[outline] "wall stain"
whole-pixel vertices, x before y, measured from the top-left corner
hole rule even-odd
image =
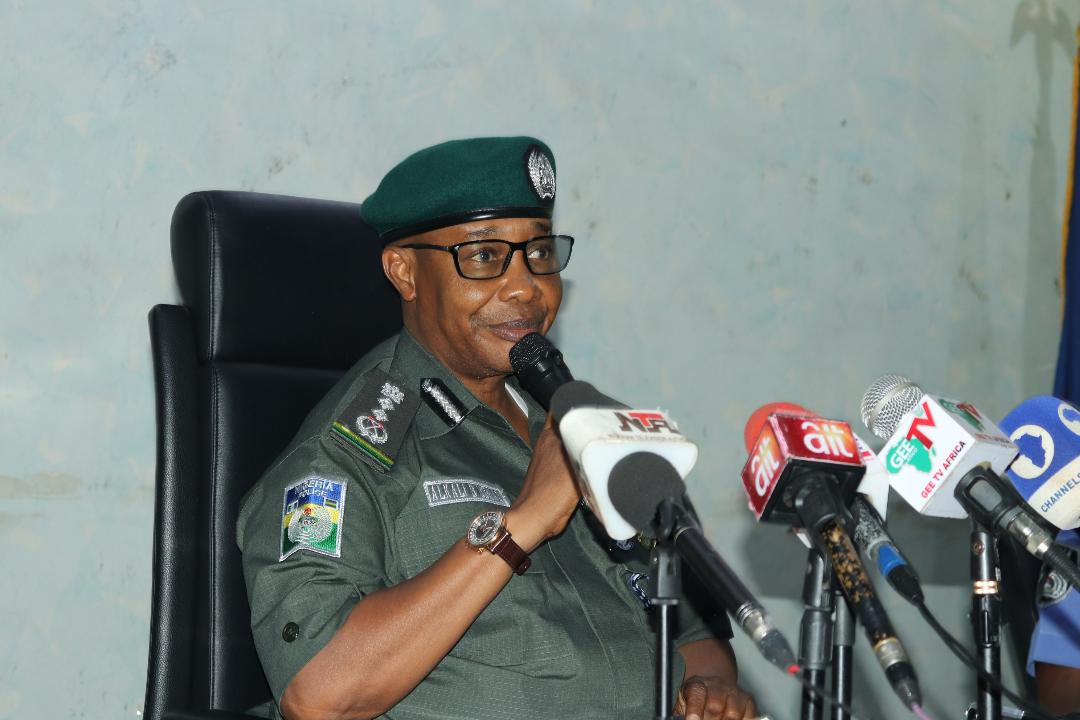
[[[5,500],[60,497],[77,495],[82,485],[82,480],[74,476],[61,473],[36,473],[24,478],[20,478],[6,475],[0,475],[0,500]]]
[[[972,271],[967,267],[965,263],[961,263],[960,267],[957,272],[957,277],[965,283],[980,302],[986,302],[988,299],[988,294],[978,283]]]
[[[16,527],[24,525],[29,521],[38,521],[45,515],[41,512],[26,512],[22,513],[12,512],[4,512],[0,511],[0,530],[10,527]]]

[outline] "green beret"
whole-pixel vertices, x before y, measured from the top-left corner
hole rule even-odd
[[[387,173],[374,193],[363,202],[360,211],[363,219],[376,230],[383,244],[405,237],[453,225],[485,219],[516,217],[551,218],[555,196],[555,168],[553,154],[546,144],[532,137],[492,137],[450,141],[421,150],[411,155]]]

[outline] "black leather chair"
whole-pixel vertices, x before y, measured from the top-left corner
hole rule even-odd
[[[145,713],[149,720],[247,717],[243,711],[269,701],[270,693],[257,658],[249,625],[249,609],[234,532],[239,500],[292,437],[307,412],[359,357],[402,325],[398,298],[382,274],[377,241],[353,204],[240,192],[196,192],[181,199],[174,213],[171,230],[172,257],[183,305],[155,305],[149,316],[154,364],[158,429],[152,606]]]

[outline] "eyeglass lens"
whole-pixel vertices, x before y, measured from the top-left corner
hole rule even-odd
[[[458,246],[457,255],[458,264],[461,272],[466,278],[481,279],[496,277],[502,274],[508,264],[507,257],[511,250],[510,244],[500,240],[488,240],[466,243]],[[558,273],[567,266],[573,241],[567,236],[550,236],[529,240],[524,249],[526,261],[531,272],[541,275]]]

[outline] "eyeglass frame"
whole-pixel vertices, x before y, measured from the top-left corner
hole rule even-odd
[[[461,278],[472,280],[481,280],[496,279],[503,276],[509,268],[515,252],[521,250],[525,259],[526,266],[531,273],[538,276],[558,275],[568,266],[575,240],[572,236],[559,234],[537,236],[524,241],[514,242],[498,238],[471,240],[447,246],[423,243],[412,243],[399,246],[403,248],[440,250],[450,253],[454,259],[455,268]],[[502,268],[498,274],[481,278],[469,277],[462,272],[458,253],[463,246],[494,242],[500,243],[508,246],[509,250]],[[569,240],[570,246],[565,262],[560,269],[553,272],[541,273],[534,271],[525,252],[526,246],[536,240],[564,238]]]

